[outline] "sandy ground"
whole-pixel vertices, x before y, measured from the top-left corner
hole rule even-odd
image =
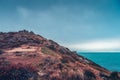
[[[15,48],[10,50],[4,51],[7,53],[20,52],[33,52],[37,50],[37,48],[35,47],[26,48],[18,47],[20,48]]]

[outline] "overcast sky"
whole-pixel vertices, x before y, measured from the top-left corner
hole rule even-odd
[[[52,39],[57,42],[61,44],[74,50],[83,51],[120,51],[120,0],[0,0],[0,31],[5,32],[12,31],[16,31],[25,29],[30,31],[34,31],[34,32],[43,36],[47,38]]]

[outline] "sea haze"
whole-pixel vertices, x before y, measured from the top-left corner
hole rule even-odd
[[[89,59],[102,66],[103,67],[104,67],[109,70],[114,71],[120,71],[120,52],[79,52],[77,53]]]

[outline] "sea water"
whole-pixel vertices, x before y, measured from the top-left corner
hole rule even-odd
[[[87,58],[100,65],[103,67],[104,67],[109,70],[114,71],[120,71],[120,52],[115,53],[117,52],[79,52],[77,53]]]

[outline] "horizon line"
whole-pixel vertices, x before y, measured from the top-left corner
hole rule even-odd
[[[120,51],[76,51],[77,53],[81,52],[86,53],[97,53],[95,52],[100,53],[107,53],[105,52],[114,53],[112,52],[116,53],[120,53]]]

